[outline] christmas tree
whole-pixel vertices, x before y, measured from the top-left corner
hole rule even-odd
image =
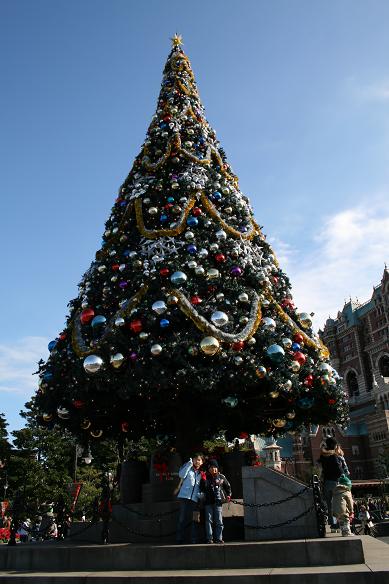
[[[84,441],[108,437],[136,440],[143,435],[194,443],[225,430],[228,438],[244,433],[280,435],[311,423],[344,423],[347,417],[346,403],[338,375],[328,362],[329,353],[313,330],[310,315],[295,308],[288,279],[254,217],[250,202],[243,193],[211,126],[207,123],[188,58],[182,49],[180,37],[176,35],[165,67],[157,108],[140,152],[115,201],[104,231],[102,246],[79,285],[79,296],[69,303],[70,310],[65,329],[49,344],[50,358],[40,365],[40,384],[35,399],[42,424],[63,426]]]

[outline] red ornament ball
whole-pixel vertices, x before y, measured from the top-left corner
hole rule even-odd
[[[244,342],[242,341],[238,341],[232,344],[232,346],[233,350],[238,351],[242,351],[244,347]]]
[[[74,400],[72,403],[75,408],[78,409],[82,408],[85,404],[86,403],[82,400]]]
[[[202,303],[202,299],[198,296],[196,295],[191,297],[191,304],[196,305],[200,304]]]
[[[314,379],[313,375],[309,374],[309,376],[308,374],[304,380],[304,385],[308,387],[311,387],[313,384]]]
[[[292,300],[288,298],[286,298],[282,300],[281,305],[282,308],[290,309],[294,309],[294,304]]]
[[[114,271],[118,271],[120,266],[118,265],[120,264],[113,264],[111,269]]]
[[[306,355],[301,352],[298,351],[293,354],[294,361],[295,360],[302,366],[306,361]]]
[[[80,320],[82,324],[87,324],[92,320],[95,315],[95,313],[93,309],[91,308],[87,308],[82,311],[80,316]]]
[[[197,217],[201,215],[202,214],[202,210],[200,208],[196,207],[195,206],[192,210],[192,212],[193,216]]]
[[[129,323],[129,327],[133,333],[139,333],[141,332],[143,328],[142,321],[139,319],[135,319]]]
[[[297,343],[302,344],[304,342],[304,338],[302,334],[300,333],[295,333],[293,336],[293,341]]]
[[[219,253],[215,255],[215,260],[219,263],[224,263],[226,260],[225,254]]]
[[[129,423],[125,421],[124,421],[120,423],[121,431],[125,433],[127,433],[129,429]]]
[[[337,400],[333,398],[329,398],[331,399],[328,399],[328,404],[331,405],[335,405]]]
[[[66,332],[64,332],[60,334],[58,338],[60,338],[58,339],[62,341],[65,340],[67,337]]]
[[[165,267],[159,270],[159,272],[162,277],[166,277],[168,276],[170,272],[169,268]]]

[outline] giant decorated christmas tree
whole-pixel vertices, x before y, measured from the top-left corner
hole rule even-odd
[[[191,67],[177,34],[165,67],[157,108],[140,152],[115,201],[104,231],[102,246],[79,285],[79,296],[70,302],[70,311],[65,328],[49,346],[51,356],[40,368],[40,384],[35,400],[42,424],[64,426],[84,442],[106,438],[165,437],[180,444],[196,443],[224,430],[228,438],[243,433],[279,435],[311,423],[346,422],[347,408],[339,378],[328,362],[328,352],[312,329],[310,315],[295,308],[288,279],[255,219],[248,199],[239,189],[238,180],[204,114]]]

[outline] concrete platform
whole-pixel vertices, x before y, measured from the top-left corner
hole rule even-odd
[[[386,544],[368,536],[344,538],[334,536],[320,540],[303,540],[275,542],[230,543],[223,545],[153,546],[126,545],[94,546],[73,546],[62,544],[19,545],[14,548],[0,546],[0,583],[5,584],[123,584],[168,584],[176,582],[187,584],[198,582],[214,584],[225,583],[250,584],[254,583],[271,584],[389,584],[389,548]],[[59,559],[67,564],[62,571],[55,564]]]

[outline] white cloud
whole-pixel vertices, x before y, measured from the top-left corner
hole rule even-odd
[[[29,336],[20,339],[11,344],[0,344],[0,393],[15,394],[22,395],[28,397],[32,395],[37,385],[37,376],[32,375],[37,369],[37,362],[42,358],[47,357],[47,349],[48,339],[42,337]]]
[[[324,220],[322,227],[308,249],[300,249],[298,253],[288,254],[286,270],[293,286],[293,296],[300,311],[315,312],[314,323],[316,327],[322,327],[329,315],[336,317],[338,311],[350,297],[359,299],[361,303],[368,301],[371,297],[373,286],[379,284],[384,268],[384,262],[389,260],[389,196],[386,192],[384,196],[367,199],[350,209],[343,210]]]
[[[389,101],[389,79],[386,78],[369,83],[362,83],[354,77],[351,77],[346,80],[348,90],[352,96],[356,101],[361,103],[374,102],[384,102]]]

